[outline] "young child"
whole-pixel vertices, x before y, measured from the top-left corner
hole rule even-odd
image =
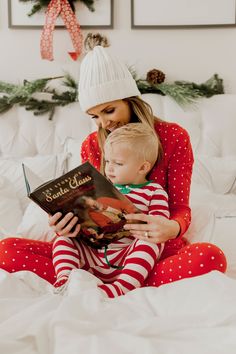
[[[135,238],[135,233],[110,244],[106,253],[103,249],[93,249],[78,240],[79,238],[69,238],[62,236],[58,236],[54,242],[53,247],[53,263],[57,277],[57,281],[54,285],[59,291],[63,289],[66,282],[72,269],[82,268],[92,273],[105,283],[99,286],[108,297],[114,297],[125,294],[129,291],[142,286],[145,280],[159,258],[164,246],[163,244],[150,243],[148,239],[148,233],[146,232],[142,240]],[[159,184],[148,181],[146,176],[151,169],[158,158],[159,154],[159,143],[156,134],[146,125],[142,123],[132,123],[119,128],[112,132],[107,138],[104,151],[105,155],[105,173],[108,179],[124,194],[131,200],[133,204],[145,214],[158,215],[169,217],[168,202],[167,194]]]

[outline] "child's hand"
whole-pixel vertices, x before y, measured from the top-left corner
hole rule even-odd
[[[79,232],[81,227],[80,224],[77,224],[79,218],[72,213],[71,212],[67,214],[61,219],[62,215],[63,214],[59,212],[50,217],[49,215],[49,225],[54,231],[58,236],[63,236],[72,238],[77,236]]]

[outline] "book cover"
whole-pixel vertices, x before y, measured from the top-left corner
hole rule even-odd
[[[23,170],[28,197],[36,203],[49,214],[53,215],[57,212],[61,212],[63,216],[69,212],[71,212],[78,217],[78,223],[81,224],[81,229],[77,237],[90,246],[96,248],[101,248],[116,240],[129,235],[129,231],[124,230],[123,227],[126,222],[124,214],[133,213],[138,211],[131,201],[118,191],[114,185],[110,182],[88,162],[86,162],[63,175],[55,179],[42,184],[39,179],[27,166],[23,165]]]

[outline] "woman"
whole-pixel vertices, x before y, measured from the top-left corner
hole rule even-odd
[[[79,86],[79,99],[82,110],[88,113],[97,125],[98,131],[89,135],[82,145],[81,155],[83,161],[89,161],[97,168],[104,172],[103,149],[104,143],[108,134],[117,128],[128,123],[141,122],[154,129],[160,141],[162,149],[162,156],[156,163],[149,174],[148,178],[159,184],[165,189],[169,196],[170,219],[160,216],[155,216],[140,214],[130,214],[127,218],[133,222],[126,225],[126,229],[131,230],[135,237],[141,240],[147,240],[151,243],[157,244],[165,242],[165,247],[160,259],[147,279],[144,285],[156,286],[189,277],[197,276],[215,270],[226,272],[226,260],[222,251],[212,244],[202,243],[187,245],[187,241],[182,237],[190,225],[191,215],[189,204],[189,197],[193,160],[193,156],[189,137],[186,131],[175,123],[168,123],[154,117],[150,106],[142,100],[135,81],[126,66],[110,54],[107,49],[96,45],[85,57],[81,64]],[[55,274],[51,259],[52,255],[52,245],[47,243],[12,238],[0,242],[1,267],[10,272],[21,270],[30,270],[52,283],[55,281]],[[80,225],[76,225],[78,219],[70,212],[60,222],[61,214],[57,213],[49,218],[49,224],[59,236],[75,237],[80,229]],[[135,224],[135,220],[144,222]],[[94,47],[90,42],[89,47]]]

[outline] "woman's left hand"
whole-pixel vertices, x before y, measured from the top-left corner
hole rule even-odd
[[[168,219],[162,216],[155,216],[143,214],[127,214],[125,216],[127,220],[127,224],[123,225],[126,230],[130,230],[131,234],[136,238],[148,241],[155,244],[160,243],[166,242],[170,239],[174,239],[178,234],[180,230],[180,227],[177,221]],[[134,224],[135,220],[143,223],[135,223]],[[129,223],[130,220],[133,223]]]

